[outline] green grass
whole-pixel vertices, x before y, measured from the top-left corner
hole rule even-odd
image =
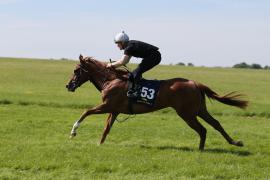
[[[226,143],[222,136],[205,122],[201,121],[208,130],[205,151],[203,152],[198,151],[199,136],[191,129],[176,115],[172,109],[165,109],[153,113],[140,115],[124,123],[115,123],[104,145],[98,146],[103,129],[104,121],[108,115],[95,115],[87,118],[78,130],[78,136],[73,140],[68,139],[69,133],[74,122],[80,115],[86,107],[91,107],[101,102],[99,93],[92,85],[88,83],[79,88],[75,93],[68,93],[65,88],[65,84],[70,76],[76,62],[70,61],[56,61],[0,58],[0,135],[0,179],[246,179],[270,179],[270,147],[269,142],[270,98],[269,94],[270,84],[270,71],[262,70],[246,70],[226,68],[213,68],[170,66],[160,66],[146,74],[147,78],[165,79],[175,77],[183,77],[201,82],[209,86],[221,94],[237,90],[245,93],[250,101],[250,106],[245,112],[216,102],[208,103],[209,110],[220,122],[228,133],[236,139],[242,139],[245,145],[241,148],[232,146]],[[122,114],[120,118],[127,117]]]

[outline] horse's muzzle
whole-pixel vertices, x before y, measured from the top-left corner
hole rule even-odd
[[[67,84],[66,87],[68,91],[73,92],[74,92],[76,88],[76,84],[71,82],[72,83]]]

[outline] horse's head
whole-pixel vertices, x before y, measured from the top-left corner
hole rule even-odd
[[[74,70],[74,72],[67,85],[66,86],[67,90],[73,92],[84,83],[89,80],[89,73],[87,67],[86,62],[82,55],[79,56],[80,62],[80,64],[77,64]]]

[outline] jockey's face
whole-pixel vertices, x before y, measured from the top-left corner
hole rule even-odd
[[[119,49],[122,50],[124,49],[124,46],[122,42],[118,42],[116,43]]]

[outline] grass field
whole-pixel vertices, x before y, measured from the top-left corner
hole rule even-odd
[[[134,118],[124,123],[115,123],[104,145],[100,146],[97,145],[101,136],[106,115],[95,115],[87,118],[78,130],[78,136],[72,140],[68,139],[71,128],[74,122],[78,118],[85,108],[94,106],[100,102],[99,92],[89,83],[82,86],[74,93],[66,92],[65,85],[72,72],[76,61],[57,61],[22,59],[0,58],[0,120],[1,124],[0,133],[0,179],[208,179],[270,179],[270,81],[270,70],[258,70],[172,66],[160,66],[144,75],[148,78],[165,79],[175,77],[182,77],[195,80],[205,84],[221,94],[231,91],[240,91],[246,94],[250,102],[248,109],[244,111],[215,102],[208,102],[208,109],[221,123],[225,129],[233,138],[242,140],[246,146],[241,148],[229,145],[218,132],[201,120],[202,124],[208,129],[205,152],[198,151],[199,136],[182,121],[172,109],[165,109],[150,114],[138,115]],[[120,118],[127,117],[122,114]]]

